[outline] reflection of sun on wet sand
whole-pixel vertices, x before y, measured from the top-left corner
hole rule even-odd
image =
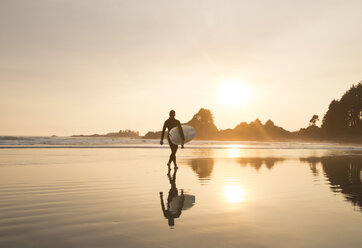
[[[238,148],[231,148],[229,149],[228,150],[229,154],[228,155],[229,158],[235,158],[240,157],[241,150]]]
[[[239,185],[226,185],[224,188],[224,195],[227,202],[232,203],[240,203],[245,201],[246,199],[246,189]]]

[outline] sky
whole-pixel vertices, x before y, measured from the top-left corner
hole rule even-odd
[[[305,1],[257,0],[250,1],[232,0],[185,0],[181,1],[163,0],[96,1],[64,0],[33,1],[1,0],[0,8],[0,135],[60,135],[104,133],[126,129],[132,129],[144,134],[148,131],[160,130],[171,109],[176,110],[176,118],[185,123],[202,107],[210,109],[214,115],[218,129],[233,128],[243,121],[249,122],[258,118],[263,122],[271,119],[277,125],[291,131],[307,126],[314,113],[322,118],[331,100],[337,99],[354,84],[362,80],[362,1],[322,0]]]

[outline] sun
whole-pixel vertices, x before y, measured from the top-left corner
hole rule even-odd
[[[248,103],[250,100],[251,93],[249,88],[244,84],[237,80],[223,80],[221,83],[221,87],[219,93],[220,98],[220,102],[225,105],[231,107],[239,107]]]

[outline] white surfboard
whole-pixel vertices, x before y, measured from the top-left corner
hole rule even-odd
[[[170,130],[169,135],[171,142],[176,145],[180,145],[182,144],[182,140],[180,132],[178,127],[175,127]],[[186,143],[190,141],[196,136],[196,132],[194,128],[191,126],[186,125],[182,125],[183,133],[184,133],[185,141],[184,143]]]
[[[195,197],[194,195],[184,194],[184,202],[182,208],[182,210],[187,210],[194,206],[195,202]],[[181,205],[181,198],[182,198],[181,194],[172,199],[170,203],[170,206],[169,211],[176,213],[179,209]]]

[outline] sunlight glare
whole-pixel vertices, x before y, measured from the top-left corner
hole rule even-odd
[[[232,203],[237,203],[244,202],[246,199],[246,193],[245,189],[238,185],[226,185],[224,189],[224,195],[227,202]]]
[[[240,157],[240,149],[236,148],[230,148],[232,149],[228,149],[228,157],[231,158],[236,158]]]
[[[225,146],[227,149],[228,153],[228,157],[231,158],[237,158],[241,156],[241,149],[247,146],[240,144],[228,144],[230,145],[225,145]]]

